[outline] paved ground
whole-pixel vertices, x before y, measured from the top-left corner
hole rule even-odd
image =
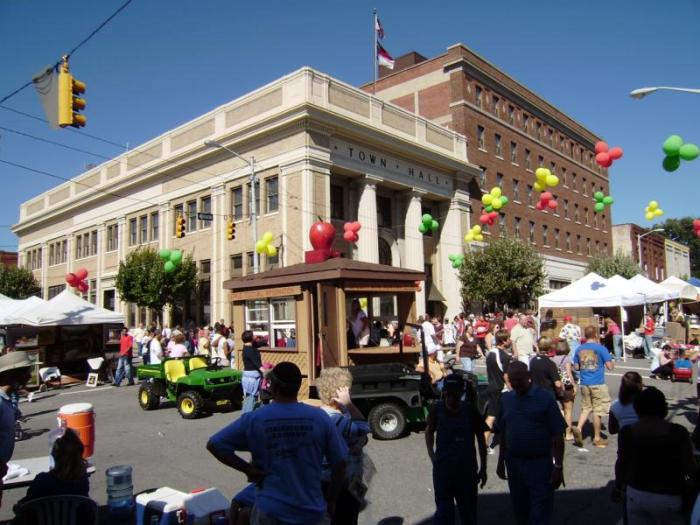
[[[101,506],[106,503],[105,470],[111,466],[125,463],[133,466],[135,491],[167,485],[185,491],[200,487],[214,486],[231,495],[244,486],[244,477],[218,463],[203,448],[209,436],[237,417],[238,413],[216,414],[194,421],[182,420],[174,407],[144,413],[137,405],[137,387],[120,387],[102,386],[94,390],[77,386],[68,389],[49,392],[30,404],[20,405],[28,419],[25,425],[30,437],[16,445],[15,458],[35,457],[48,454],[47,433],[55,426],[57,409],[64,404],[86,401],[94,404],[97,416],[97,442],[93,461],[98,470],[91,480],[91,495]],[[399,524],[429,524],[434,508],[429,462],[425,450],[423,433],[416,432],[397,441],[385,442],[370,440],[367,450],[379,469],[370,495],[374,502],[363,515],[363,523],[388,525]],[[616,443],[614,438],[606,450],[595,449],[586,440],[586,448],[579,450],[568,442],[565,461],[566,487],[557,493],[555,503],[556,523],[579,524],[609,524],[618,522],[620,509],[610,503],[608,486],[616,453]],[[489,480],[479,499],[480,524],[513,524],[506,483],[495,476],[495,456],[490,456]],[[696,410],[695,385],[645,379],[646,383],[659,386],[668,396],[673,420],[691,426],[695,424]],[[647,361],[637,360],[619,368],[607,378],[612,394],[616,393],[622,373],[635,368],[648,377]],[[11,506],[26,493],[24,488],[4,492],[0,520],[11,518]]]

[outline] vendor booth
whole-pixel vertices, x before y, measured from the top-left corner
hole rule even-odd
[[[304,376],[300,397],[307,397],[312,383],[322,368],[327,367],[402,361],[416,364],[419,353],[419,346],[405,345],[412,337],[404,338],[403,327],[409,322],[415,322],[415,293],[418,289],[417,282],[424,281],[425,275],[419,271],[334,257],[322,262],[299,264],[230,280],[224,283],[224,288],[231,290],[231,299],[233,303],[233,321],[236,328],[236,365],[242,367],[242,331],[251,329],[260,343],[262,361],[274,364],[290,360],[298,365]],[[353,299],[357,299],[368,317],[373,334],[368,345],[360,348],[350,348],[348,335],[350,311]],[[395,333],[392,338],[384,331]]]

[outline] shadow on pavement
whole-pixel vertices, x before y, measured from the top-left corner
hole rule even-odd
[[[698,421],[698,399],[694,396],[672,401],[668,403],[669,412],[668,419],[672,420],[677,417],[683,418],[691,424],[696,425]]]

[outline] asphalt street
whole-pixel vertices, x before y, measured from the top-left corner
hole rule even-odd
[[[158,410],[147,412],[140,409],[137,400],[138,387],[121,387],[101,386],[93,390],[81,385],[37,395],[33,403],[22,402],[21,407],[28,421],[24,425],[28,438],[16,444],[14,459],[48,455],[48,432],[55,427],[57,408],[69,403],[88,402],[94,404],[96,415],[96,447],[92,461],[97,470],[91,479],[91,497],[101,505],[107,504],[105,470],[111,466],[128,463],[134,467],[134,492],[165,486],[187,491],[201,487],[216,487],[229,497],[245,486],[244,477],[217,462],[204,448],[209,436],[239,416],[238,412],[214,414],[194,421],[183,420],[173,405],[165,404]],[[384,442],[371,439],[366,449],[378,469],[370,493],[372,503],[361,516],[362,523],[387,525],[402,524],[429,524],[434,510],[431,471],[422,432],[414,432],[402,439]],[[596,449],[587,438],[584,449],[578,449],[567,441],[565,461],[566,487],[558,491],[555,498],[555,523],[580,524],[615,524],[620,519],[620,508],[610,502],[609,489],[616,453],[616,441],[613,437],[607,449]],[[632,360],[617,367],[607,378],[612,398],[616,397],[621,375],[628,370],[638,370],[645,378],[645,383],[661,387],[669,401],[671,419],[692,429],[697,415],[695,385],[648,379],[648,361]],[[479,523],[513,524],[506,482],[497,478],[495,472],[495,456],[489,456],[489,479],[479,498]],[[0,521],[12,518],[12,505],[25,495],[25,489],[14,489],[3,493]]]

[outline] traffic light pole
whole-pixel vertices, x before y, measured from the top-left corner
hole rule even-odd
[[[259,259],[257,251],[255,248],[258,239],[257,230],[257,216],[256,193],[256,187],[255,158],[251,157],[250,165],[251,171],[250,179],[251,195],[251,222],[253,237],[253,273],[256,274],[259,272]]]

